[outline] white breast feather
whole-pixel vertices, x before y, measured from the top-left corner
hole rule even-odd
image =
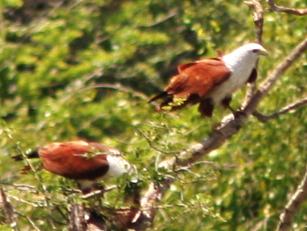
[[[231,53],[222,57],[222,59],[227,67],[231,72],[231,76],[224,82],[216,87],[209,95],[215,104],[219,104],[225,97],[229,96],[247,82],[248,78],[249,78],[252,71],[255,66],[258,57],[249,51],[244,50],[239,48]]]

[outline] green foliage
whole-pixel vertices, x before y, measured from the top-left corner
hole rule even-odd
[[[119,184],[118,188],[107,193],[103,199],[83,200],[78,193],[73,192],[74,183],[41,170],[39,161],[31,161],[34,170],[25,175],[20,172],[26,163],[16,163],[9,157],[19,154],[49,142],[82,138],[101,142],[120,149],[131,163],[136,165],[141,187],[145,189],[151,181],[158,182],[169,174],[178,179],[160,203],[153,230],[248,230],[257,225],[262,225],[260,230],[273,230],[289,195],[294,191],[303,173],[307,160],[306,152],[307,112],[304,108],[262,125],[252,117],[247,125],[222,148],[209,153],[208,162],[201,163],[189,170],[184,170],[178,175],[160,170],[157,165],[162,160],[173,156],[181,150],[207,136],[216,124],[227,112],[218,108],[213,119],[202,119],[194,106],[178,112],[155,113],[151,105],[147,105],[147,96],[157,93],[175,72],[177,64],[204,56],[214,56],[217,50],[230,50],[244,42],[254,40],[254,27],[250,10],[240,1],[199,0],[179,1],[175,0],[163,1],[154,0],[118,1],[103,0],[75,1],[54,1],[58,4],[47,1],[40,7],[20,1],[0,1],[0,100],[1,104],[0,145],[0,183],[4,185],[18,214],[20,230],[30,228],[29,218],[40,228],[47,230],[53,225],[59,230],[66,227],[69,204],[80,201],[95,206],[98,200],[106,209],[102,211],[107,214],[108,208],[125,206],[124,197],[131,188],[127,183],[127,176],[106,184]],[[270,50],[271,56],[260,62],[259,79],[263,79],[266,75],[306,34],[306,18],[291,15],[266,12],[265,18],[264,45]],[[283,77],[260,105],[260,111],[269,113],[301,97],[306,91],[306,73],[307,67],[306,54]],[[305,204],[295,218],[294,229],[303,229],[307,219],[307,208]],[[235,95],[233,106],[239,106],[246,92],[242,91]],[[302,7],[302,1],[285,2],[293,7]],[[6,230],[0,213],[0,229]],[[20,188],[20,184],[27,184],[35,188]]]

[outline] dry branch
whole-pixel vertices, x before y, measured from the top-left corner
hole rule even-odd
[[[175,169],[181,166],[188,166],[206,155],[212,151],[222,146],[226,140],[227,140],[233,135],[237,133],[246,122],[248,117],[256,110],[256,108],[262,99],[269,91],[273,87],[275,83],[282,75],[307,49],[307,39],[305,39],[297,45],[292,51],[268,76],[257,91],[249,98],[243,104],[241,112],[237,116],[231,115],[225,116],[221,123],[221,125],[213,131],[211,135],[200,143],[192,146],[191,150],[182,152],[178,156],[165,161],[160,165],[169,169]],[[168,189],[175,179],[173,178],[166,178],[163,182],[159,182],[159,184],[152,183],[143,197],[141,201],[141,214],[136,222],[139,226],[140,230],[144,230],[152,224],[157,209],[155,205],[162,197],[164,192]]]
[[[80,91],[82,91],[92,89],[103,88],[108,89],[115,90],[126,93],[130,94],[134,97],[148,101],[148,97],[144,94],[128,87],[126,87],[120,84],[116,84],[100,83],[102,84],[97,84],[80,89]]]
[[[257,43],[262,44],[263,27],[264,17],[264,13],[263,8],[259,0],[249,0],[244,2],[253,12],[253,19],[255,27],[256,39]],[[248,84],[248,90],[246,96],[248,98],[255,92],[256,88],[256,83],[254,82]],[[258,65],[258,60],[256,66],[257,67]]]
[[[269,6],[271,11],[282,12],[290,14],[298,15],[300,16],[307,15],[307,8],[302,9],[290,8],[282,6],[280,6],[276,5],[275,1],[273,0],[267,0]]]
[[[292,221],[300,206],[307,198],[307,167],[305,173],[305,174],[300,184],[295,192],[285,207],[283,212],[280,216],[280,221],[276,230],[277,231],[286,231],[290,229],[291,227]]]
[[[6,195],[2,187],[0,187],[0,208],[3,212],[5,218],[5,222],[11,226],[14,230],[18,230],[16,224],[17,226],[16,219],[16,215],[13,208]]]
[[[269,120],[274,119],[280,116],[281,115],[294,111],[299,108],[303,106],[307,105],[307,97],[306,97],[288,105],[287,105],[278,111],[275,112],[269,115],[265,115],[257,111],[256,110],[253,114],[258,120],[262,122],[266,122]]]
[[[87,225],[85,219],[85,213],[84,209],[82,205],[74,204],[72,205],[71,206],[70,213],[69,230],[72,231],[86,231],[87,227]]]
[[[259,0],[248,0],[250,1],[245,1],[243,2],[253,10],[253,18],[255,26],[256,32],[256,39],[259,44],[262,44],[263,27],[263,23],[264,19],[263,18],[264,12],[261,4]]]

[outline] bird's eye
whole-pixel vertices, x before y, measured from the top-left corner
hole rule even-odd
[[[256,49],[253,49],[252,52],[254,53],[256,53],[260,50]]]

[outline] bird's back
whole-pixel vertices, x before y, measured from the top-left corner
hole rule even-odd
[[[82,141],[71,141],[73,142],[53,143],[45,146],[39,149],[39,155],[42,160],[44,168],[49,171],[56,174],[66,177],[74,179],[94,179],[102,176],[108,171],[109,167],[107,160],[107,154],[108,148],[100,144],[94,143],[89,143]]]

